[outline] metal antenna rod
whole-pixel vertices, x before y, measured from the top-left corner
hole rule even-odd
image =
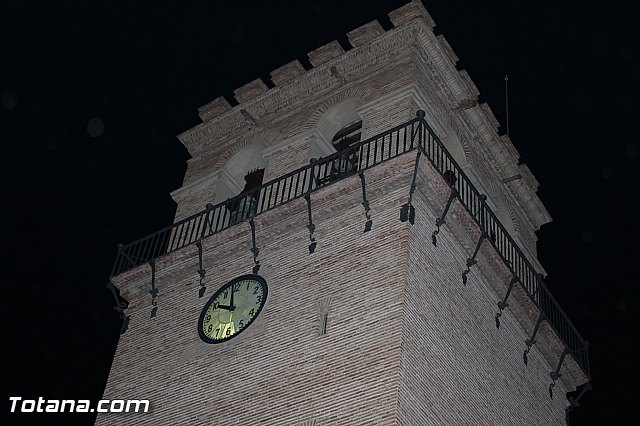
[[[508,89],[508,75],[505,75],[505,96],[506,116],[506,132],[508,137],[510,136],[509,129],[509,110]]]

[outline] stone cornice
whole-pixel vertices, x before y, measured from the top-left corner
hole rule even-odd
[[[492,193],[500,189],[512,203],[521,207],[517,209],[518,215],[522,214],[525,219],[519,223],[523,235],[531,234],[543,224],[549,221],[550,217],[535,194],[536,185],[526,186],[505,185],[498,182],[519,173],[518,154],[510,141],[500,137],[496,129],[497,121],[487,105],[458,108],[460,102],[478,95],[477,89],[464,71],[457,73],[453,60],[444,58],[437,63],[432,60],[437,54],[438,48],[433,41],[433,34],[419,32],[426,40],[416,45],[418,73],[416,77],[419,81],[421,76],[430,75],[440,94],[445,107],[455,114],[456,119],[447,119],[452,123],[459,120],[462,126],[457,126],[460,139],[467,142],[463,148],[474,171],[478,174],[479,180],[488,184]],[[532,244],[525,240],[520,240],[530,253],[535,253],[535,238]],[[434,104],[423,97],[424,105]],[[450,67],[448,71],[440,73],[440,68]]]
[[[441,55],[449,48],[435,42],[438,38],[432,33],[421,31],[419,40],[423,42],[418,45],[419,59],[427,63],[432,63],[434,67],[428,67],[445,85],[447,89],[442,92],[449,95],[458,105],[451,107],[461,111],[460,117],[467,121],[467,128],[474,129],[479,138],[474,138],[482,149],[473,149],[475,160],[471,159],[474,164],[478,165],[483,164],[488,166],[493,175],[503,181],[519,173],[519,155],[511,141],[504,137],[499,136],[498,129],[499,123],[487,104],[483,104],[462,108],[457,108],[468,100],[477,98],[479,91],[466,72],[456,70],[454,58],[449,54]],[[510,193],[513,200],[524,207],[522,210],[529,222],[533,223],[532,232],[552,219],[536,195],[537,184],[529,172],[525,185],[517,186],[511,185],[505,186]]]

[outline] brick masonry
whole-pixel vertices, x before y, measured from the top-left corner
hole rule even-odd
[[[118,285],[130,302],[131,324],[119,343],[104,398],[151,399],[152,413],[100,415],[96,424],[202,424],[291,425],[313,420],[318,425],[471,425],[564,424],[565,384],[558,383],[555,399],[550,400],[547,393],[551,365],[535,346],[528,367],[520,360],[526,332],[514,317],[504,314],[501,330],[494,329],[493,316],[498,295],[488,282],[497,278],[474,271],[466,287],[459,282],[468,250],[444,227],[437,249],[429,242],[435,214],[424,194],[416,193],[417,220],[414,226],[398,221],[400,205],[406,202],[415,156],[408,154],[366,172],[374,224],[371,232],[363,233],[364,221],[359,178],[353,177],[313,194],[312,204],[318,248],[309,256],[305,202],[294,202],[257,218],[260,271],[270,284],[268,303],[258,320],[245,332],[225,344],[207,345],[199,341],[196,330],[198,316],[208,297],[233,277],[250,272],[253,265],[249,227],[244,222],[216,236],[205,247],[207,295],[198,299],[197,257],[193,251],[175,254],[158,263],[158,317],[150,319],[149,271],[133,272]],[[327,334],[319,335],[318,301],[330,298]]]
[[[534,259],[536,252],[536,229],[552,219],[536,195],[537,183],[525,167],[519,164],[519,155],[507,137],[497,135],[498,122],[486,104],[477,105],[478,90],[465,71],[456,69],[457,58],[443,36],[433,34],[433,20],[419,2],[413,1],[390,14],[395,27],[383,33],[376,22],[369,23],[348,33],[358,39],[357,46],[345,52],[337,42],[330,42],[309,52],[313,68],[305,72],[295,61],[274,71],[275,75],[286,75],[268,90],[257,79],[238,89],[240,104],[230,109],[223,100],[218,99],[200,109],[203,123],[178,136],[192,155],[184,181],[184,187],[203,200],[207,194],[215,193],[221,178],[217,173],[229,159],[251,143],[263,143],[269,151],[280,143],[303,136],[316,126],[326,112],[346,100],[357,99],[363,103],[364,136],[371,136],[401,122],[393,120],[366,120],[367,110],[378,110],[378,117],[391,118],[394,110],[383,104],[397,102],[403,97],[410,97],[415,107],[426,110],[429,123],[441,137],[453,131],[461,142],[469,167],[487,189],[490,201],[507,211],[517,232],[513,236]],[[309,158],[299,157],[282,162],[271,156],[272,163],[266,170],[267,177],[278,176],[298,167],[308,164]],[[176,221],[203,209],[202,203],[183,202],[180,189],[172,193],[179,206]],[[521,174],[523,179],[506,183],[501,180]],[[204,180],[206,184],[193,185]]]
[[[298,202],[287,223],[269,218],[259,223],[258,242],[260,249],[261,274],[269,281],[270,289],[267,305],[256,324],[228,344],[209,345],[199,342],[196,332],[197,317],[206,300],[197,298],[197,279],[192,268],[181,266],[177,272],[162,272],[157,277],[160,290],[158,316],[150,320],[147,294],[142,291],[137,298],[131,296],[131,327],[121,338],[104,398],[149,398],[153,404],[153,412],[146,415],[113,415],[100,417],[97,424],[158,424],[295,424],[299,421],[315,419],[321,424],[371,424],[376,418],[392,420],[395,412],[401,341],[402,298],[408,229],[397,222],[397,207],[405,196],[404,185],[396,184],[393,192],[371,182],[371,193],[383,196],[372,202],[376,231],[363,234],[364,216],[359,196],[359,179],[353,178],[314,197],[314,220],[317,224],[318,249],[312,256],[307,253],[308,235],[304,205]],[[243,223],[237,237],[206,252],[205,263],[209,271],[207,282],[209,295],[231,278],[250,271],[252,266],[248,229]],[[397,164],[379,172],[383,181],[393,180],[407,184],[408,165]],[[331,296],[327,334],[319,335],[317,300]],[[138,285],[145,286],[146,275]]]
[[[552,400],[548,397],[549,374],[562,351],[553,333],[545,326],[524,367],[521,351],[537,314],[517,287],[498,331],[494,324],[495,305],[507,289],[508,277],[490,249],[483,249],[465,287],[459,277],[479,231],[456,204],[435,248],[429,239],[446,194],[446,185],[423,160],[414,199],[418,218],[414,226],[399,221],[399,208],[407,199],[415,158],[413,152],[366,171],[367,193],[372,208],[373,230],[365,234],[360,180],[355,176],[311,194],[318,245],[314,254],[308,254],[309,235],[305,200],[297,200],[255,217],[261,274],[269,283],[269,296],[264,311],[251,327],[229,342],[211,346],[199,341],[196,329],[199,313],[210,296],[233,277],[251,272],[253,265],[249,224],[241,223],[203,241],[206,297],[198,299],[197,249],[192,245],[157,259],[158,315],[150,319],[150,267],[142,266],[112,278],[129,303],[130,326],[118,344],[104,398],[151,400],[151,414],[101,414],[95,424],[356,425],[527,425],[564,424],[565,393],[585,380],[570,358]],[[323,143],[323,120],[350,101],[363,122],[363,137],[372,136],[415,117],[417,109],[426,109],[429,123],[441,137],[453,130],[462,144],[466,170],[486,192],[492,205],[508,204],[516,237],[535,262],[535,229],[550,219],[535,194],[537,184],[529,172],[521,182],[502,184],[502,176],[522,169],[510,141],[497,135],[495,118],[487,107],[472,104],[478,92],[466,73],[455,70],[456,57],[444,37],[432,34],[433,21],[418,1],[390,13],[396,27],[385,32],[374,21],[350,33],[358,46],[346,52],[334,41],[309,53],[314,68],[305,72],[296,61],[274,71],[276,87],[268,89],[258,79],[236,90],[241,105],[232,108],[220,98],[199,109],[204,123],[178,136],[192,153],[183,187],[171,193],[178,204],[176,221],[196,212],[215,199],[227,162],[253,144],[261,143],[267,181],[306,164]],[[319,335],[321,312],[328,312],[327,334]]]
[[[461,274],[470,251],[462,247],[449,230],[439,233],[437,249],[430,242],[434,215],[421,198],[416,197],[417,219],[411,230],[407,264],[406,287],[403,321],[403,337],[398,416],[398,425],[565,425],[564,410],[568,404],[564,395],[567,390],[563,385],[556,386],[554,400],[548,396],[549,372],[554,369],[537,349],[526,367],[522,361],[522,352],[527,335],[511,312],[503,314],[500,330],[496,329],[493,316],[500,297],[489,284],[500,278],[495,275],[486,276],[473,269],[466,286],[462,285]]]

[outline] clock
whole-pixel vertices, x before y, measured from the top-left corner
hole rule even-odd
[[[198,324],[198,332],[200,337],[204,342],[214,344],[229,340],[238,335],[251,325],[262,311],[267,297],[268,289],[266,280],[260,276],[251,274],[238,277],[230,281],[216,292],[209,300],[201,312]]]

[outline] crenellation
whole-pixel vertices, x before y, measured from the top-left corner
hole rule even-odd
[[[450,60],[453,65],[458,64],[456,63],[460,60],[459,59],[446,39],[443,34],[440,34],[436,37],[439,42],[443,52]]]
[[[411,2],[389,13],[388,16],[395,27],[399,27],[412,21],[418,19],[425,21],[428,27],[432,29],[436,26],[435,22],[419,0],[412,0]]]
[[[505,134],[500,136],[500,141],[502,146],[504,150],[507,154],[509,159],[510,167],[516,169],[519,161],[521,157],[519,153],[511,141],[509,135]]]
[[[462,83],[470,94],[469,98],[473,99],[477,99],[480,93],[479,89],[477,87],[470,77],[467,71],[463,69],[464,70],[457,71],[461,79]]]
[[[232,108],[228,101],[223,97],[221,96],[206,104],[198,109],[199,116],[203,122],[205,122],[211,119],[228,111]]]
[[[536,194],[539,184],[526,165],[523,164],[518,166],[524,179],[515,180],[511,184],[516,190],[515,192],[520,195],[520,199],[525,207],[519,211],[526,216],[534,231],[539,229],[543,225],[552,221],[552,217],[542,202]],[[531,251],[535,253],[535,242],[537,239],[533,232],[529,232],[524,235],[530,238],[533,243]]]
[[[484,102],[479,105],[480,109],[483,113],[488,123],[494,128],[496,135],[500,127],[500,124],[498,120],[495,116],[488,103]]]
[[[236,100],[240,103],[242,103],[252,99],[268,91],[269,90],[265,83],[259,78],[258,78],[234,90],[234,95]]]
[[[393,66],[389,58],[397,58],[406,55],[410,55],[411,47],[407,42],[413,39],[413,35],[408,31],[401,30],[396,32],[392,35],[386,36],[388,33],[367,44],[351,50],[343,55],[336,63],[336,68],[340,68],[343,76],[349,78],[354,75],[358,80],[366,79],[370,79],[382,68],[387,68]],[[377,75],[377,79],[382,78]]]
[[[471,115],[474,125],[483,139],[485,149],[477,152],[490,164],[497,177],[508,178],[512,176],[504,176],[504,171],[515,165],[512,169],[517,170],[518,155],[516,150],[508,151],[504,148],[504,140],[498,136],[496,125],[499,124],[487,104],[481,104],[479,108],[474,108]],[[537,183],[530,181],[520,185],[516,180],[513,185],[507,186],[515,197],[522,213],[528,218],[528,231],[520,235],[526,249],[531,253],[536,253],[534,231],[538,229],[544,224],[551,221],[551,217],[546,209],[536,194]]]
[[[362,26],[347,33],[348,40],[353,47],[357,47],[365,44],[377,37],[381,34],[385,32],[380,24],[376,19]]]
[[[294,79],[289,84],[271,89],[257,98],[246,102],[221,115],[184,132],[178,135],[178,139],[187,147],[192,156],[199,155],[205,147],[204,142],[211,140],[220,140],[244,127],[244,118],[240,116],[239,109],[260,109],[272,119],[278,114],[288,114],[289,108],[334,86],[337,80],[332,76],[328,68],[319,67],[308,71]],[[409,53],[416,35],[409,26],[404,28],[388,31],[380,37],[375,48],[365,46],[358,49],[366,49],[370,53],[355,55],[356,49],[351,50],[341,59],[350,65],[345,68],[351,73],[356,72],[372,62],[376,63],[395,56]],[[336,41],[324,46],[310,53],[312,55],[317,54],[319,58],[325,57],[327,61],[338,56],[344,51]],[[257,119],[261,117],[256,114]]]
[[[277,86],[281,86],[286,84],[295,78],[305,73],[306,71],[301,63],[297,59],[278,68],[270,73],[272,82]]]
[[[308,53],[309,60],[314,67],[317,67],[341,55],[345,52],[341,45],[335,40],[318,48]]]
[[[456,126],[460,140],[469,140],[464,146],[465,156],[472,167],[467,169],[467,173],[476,176],[475,182],[488,182],[492,179],[503,178],[505,168],[517,170],[517,159],[508,160],[505,167],[504,161],[498,159],[504,157],[503,148],[499,140],[496,128],[492,126],[485,112],[479,108],[474,100],[469,100],[467,106],[463,99],[453,110],[459,113],[455,115],[465,126]],[[549,221],[550,217],[535,194],[535,189],[522,185],[511,184],[501,187],[511,193],[510,199],[514,200],[515,209],[527,218],[522,229],[521,240],[531,253],[535,253],[535,240],[528,237],[544,223]],[[430,61],[430,56],[424,49],[419,47],[420,57],[419,65],[421,70],[415,77],[417,82],[424,86],[422,90],[433,93],[436,87],[440,88],[436,92],[442,96],[448,94],[448,85],[440,81],[438,70]],[[460,73],[450,74],[455,77],[455,81],[460,81]],[[424,106],[432,102],[422,97],[421,99]],[[432,79],[424,78],[432,72]],[[443,99],[445,103],[453,100]],[[492,113],[491,117],[495,120]]]
[[[523,163],[518,165],[518,167],[523,178],[530,188],[534,190],[535,193],[539,187],[539,183],[535,177],[526,164]]]
[[[416,79],[426,79],[431,80],[432,85],[436,87],[440,98],[444,101],[448,108],[455,108],[458,104],[459,100],[464,98],[463,90],[458,83],[459,77],[454,66],[451,65],[440,53],[435,37],[431,32],[431,38],[428,33],[423,33],[416,45],[416,54],[417,62]]]

